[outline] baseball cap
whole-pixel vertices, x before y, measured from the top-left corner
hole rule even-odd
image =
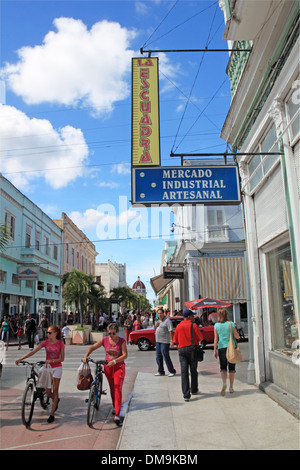
[[[192,316],[190,315],[194,316],[194,314],[190,309],[186,309],[183,313],[183,316],[185,317]]]

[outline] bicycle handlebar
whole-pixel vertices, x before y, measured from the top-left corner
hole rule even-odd
[[[27,365],[33,366],[40,365],[44,365],[45,363],[45,361],[38,361],[33,363],[26,361],[20,361],[20,363],[18,364]]]
[[[104,365],[108,364],[108,361],[104,360],[99,360],[95,361],[95,360],[89,357],[87,357],[86,360],[87,362],[91,362],[97,365],[98,364],[102,364],[102,365],[106,364]]]

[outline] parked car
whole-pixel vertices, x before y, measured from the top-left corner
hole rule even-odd
[[[154,328],[149,328],[130,332],[130,344],[136,344],[141,351],[147,351],[155,347],[156,343],[155,332]],[[204,325],[198,324],[198,325],[203,335],[202,347],[209,343],[213,343],[214,339],[214,329],[212,325]],[[174,317],[169,317],[172,322],[173,326],[173,331],[175,331],[176,326],[183,320],[183,316],[172,316]]]

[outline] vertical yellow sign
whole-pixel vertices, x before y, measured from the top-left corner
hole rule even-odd
[[[132,61],[132,166],[160,166],[161,162],[160,155],[160,140],[159,117],[158,61],[158,58],[133,58]]]

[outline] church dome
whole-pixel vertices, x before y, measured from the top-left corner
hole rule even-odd
[[[144,284],[140,279],[140,277],[138,277],[138,280],[133,284],[132,289],[137,292],[142,293],[144,293],[146,290],[146,288]]]

